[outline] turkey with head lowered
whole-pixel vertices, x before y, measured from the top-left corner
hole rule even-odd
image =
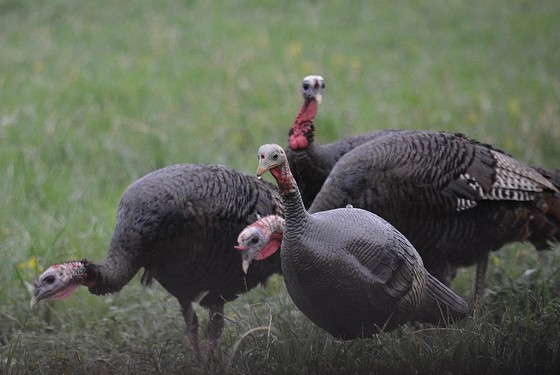
[[[241,259],[240,253],[233,250],[239,232],[259,217],[272,214],[282,214],[283,206],[275,186],[224,166],[183,164],[164,168],[146,175],[129,186],[122,195],[118,208],[116,224],[106,259],[99,264],[83,259],[53,265],[43,272],[35,282],[31,303],[32,306],[41,300],[66,298],[81,285],[87,286],[91,294],[100,295],[119,292],[143,266],[145,272],[142,281],[148,283],[154,278],[179,301],[195,357],[201,359],[198,332],[198,319],[192,303],[198,303],[209,310],[207,353],[212,354],[224,327],[223,304],[263,282],[271,275],[280,271],[279,255],[263,261],[244,274],[239,266]]]
[[[285,229],[283,233],[280,250],[283,276],[289,294],[296,305],[309,319],[335,337],[342,339],[368,337],[379,332],[392,330],[409,321],[417,321],[435,324],[458,320],[467,317],[468,307],[463,299],[441,283],[427,272],[419,255],[407,239],[389,223],[375,214],[361,209],[341,208],[310,214],[306,211],[284,150],[276,144],[268,144],[260,147],[258,151],[259,165],[256,175],[261,176],[268,170],[276,180],[284,204]]]

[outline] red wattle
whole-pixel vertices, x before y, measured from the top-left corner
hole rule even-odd
[[[255,258],[255,260],[262,260],[267,258],[272,255],[280,248],[281,244],[281,242],[277,241],[269,241],[269,243],[259,252]]]
[[[70,285],[66,288],[60,292],[56,294],[52,297],[52,299],[57,300],[61,300],[66,298],[72,294],[77,288],[80,285],[76,284],[71,284],[73,285]]]
[[[298,148],[301,149],[305,149],[307,148],[309,143],[307,138],[304,136],[302,137],[300,137],[297,139],[296,140],[298,144]]]
[[[299,143],[297,137],[293,136],[292,135],[289,139],[289,145],[291,149],[296,150],[300,147],[298,145]]]
[[[309,143],[305,135],[301,134],[302,135],[292,135],[289,139],[289,145],[292,150],[305,149],[307,148]]]

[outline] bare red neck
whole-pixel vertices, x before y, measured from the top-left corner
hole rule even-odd
[[[306,149],[309,145],[309,140],[307,136],[308,133],[313,131],[313,121],[317,113],[317,101],[313,98],[305,100],[297,115],[290,132],[289,143],[290,148],[294,150]]]
[[[293,192],[298,189],[294,178],[291,172],[287,161],[285,161],[283,165],[270,169],[270,172],[276,180],[277,182],[280,194],[288,194]]]

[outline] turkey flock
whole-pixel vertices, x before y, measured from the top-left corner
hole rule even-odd
[[[150,284],[154,279],[178,300],[186,325],[186,332],[196,361],[212,356],[224,327],[224,304],[280,273],[292,300],[308,319],[339,340],[364,338],[414,322],[436,325],[454,324],[470,314],[466,301],[450,288],[457,268],[476,265],[474,294],[478,299],[484,294],[489,253],[513,242],[529,242],[538,250],[549,249],[560,242],[560,171],[528,166],[504,152],[460,134],[438,131],[379,130],[323,145],[315,144],[315,118],[326,87],[322,76],[305,76],[301,86],[303,103],[290,130],[286,149],[271,142],[259,147],[257,176],[249,176],[223,165],[180,164],[157,170],[132,183],[123,193],[119,203],[115,227],[106,258],[98,264],[88,260],[74,260],[49,266],[34,282],[31,306],[42,300],[58,300],[68,297],[82,284],[95,296],[118,292],[143,268],[142,284]],[[205,350],[201,349],[195,303],[209,310]],[[271,173],[277,186],[260,179],[264,173]]]

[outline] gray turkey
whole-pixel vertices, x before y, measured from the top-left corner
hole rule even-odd
[[[283,210],[281,199],[275,186],[238,172],[225,166],[184,164],[167,167],[148,174],[130,185],[123,194],[119,204],[115,228],[106,259],[98,264],[85,260],[72,261],[51,266],[36,281],[30,305],[44,299],[61,299],[67,297],[80,285],[87,286],[92,294],[99,295],[117,292],[143,267],[145,271],[141,282],[149,284],[154,278],[170,293],[177,298],[180,304],[195,357],[200,360],[197,317],[193,307],[193,301],[209,309],[207,352],[211,354],[222,332],[224,323],[223,310],[225,303],[263,282],[272,274],[280,271],[279,255],[260,263],[245,275],[240,268],[241,255],[233,250],[239,232],[262,215],[282,214]]]
[[[530,168],[503,152],[457,134],[423,131],[389,131],[379,133],[377,137],[346,154],[339,160],[309,210],[313,213],[351,204],[375,213],[387,220],[410,240],[422,257],[427,270],[448,286],[455,268],[477,264],[474,295],[479,296],[484,291],[488,254],[511,242],[528,241],[539,250],[546,249],[560,240],[560,171]]]
[[[281,247],[282,271],[287,290],[296,305],[310,320],[337,338],[350,339],[370,336],[379,332],[392,330],[409,321],[440,323],[463,318],[468,314],[468,307],[465,301],[429,274],[423,266],[422,259],[407,239],[384,219],[368,211],[352,208],[342,208],[310,214],[306,211],[296,183],[291,173],[285,152],[279,145],[262,145],[258,152],[259,164],[257,175],[261,176],[268,170],[276,179],[285,209],[285,227]]]
[[[366,133],[323,145],[319,145],[314,142],[314,134],[315,128],[314,121],[318,105],[321,101],[325,87],[325,82],[322,76],[310,75],[303,79],[301,90],[304,101],[289,132],[289,147],[285,150],[290,164],[291,169],[299,188],[306,208],[310,206],[336,162],[347,152],[375,137],[377,132]]]

